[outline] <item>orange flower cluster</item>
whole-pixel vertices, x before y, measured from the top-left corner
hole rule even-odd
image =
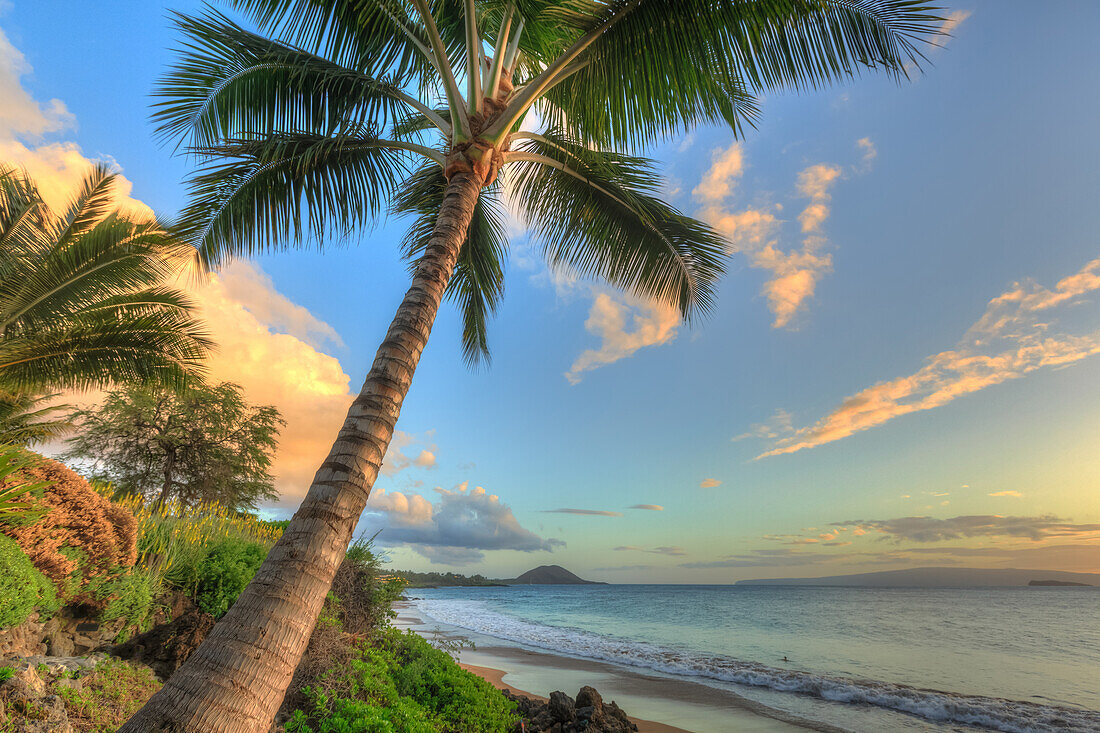
[[[43,458],[30,466],[16,473],[8,480],[48,482],[41,498],[35,502],[46,512],[38,521],[22,526],[1,526],[0,530],[12,537],[41,572],[56,583],[60,583],[73,573],[80,564],[84,564],[82,580],[104,576],[120,566],[131,567],[137,559],[137,522],[129,510],[113,503],[96,492],[86,480],[59,462]],[[79,564],[74,555],[84,561]]]

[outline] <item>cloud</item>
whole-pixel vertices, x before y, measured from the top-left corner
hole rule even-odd
[[[654,569],[652,565],[621,565],[623,566],[601,567],[592,568],[596,571],[625,571],[648,570]]]
[[[683,548],[676,546],[663,546],[651,548],[647,548],[636,546],[629,545],[625,546],[619,546],[612,549],[615,551],[633,551],[672,556],[683,556],[687,554]]]
[[[714,152],[711,166],[692,192],[701,205],[700,216],[726,237],[734,251],[744,253],[751,267],[768,270],[771,277],[761,288],[775,317],[773,328],[787,328],[815,292],[817,281],[833,267],[831,255],[823,251],[829,243],[819,232],[829,214],[830,189],[842,174],[840,167],[824,164],[811,165],[797,175],[796,194],[810,200],[798,217],[803,235],[801,247],[785,249],[779,246],[778,235],[783,223],[775,214],[781,207],[734,209],[728,203],[745,169],[743,151],[740,143],[735,143],[728,148]]]
[[[1021,498],[1024,496],[1021,492],[1013,490],[1005,490],[989,493],[988,496],[993,497],[1004,497]]]
[[[246,305],[250,312],[260,321],[265,323],[274,330],[291,335],[317,348],[329,344],[340,347],[344,346],[342,339],[332,326],[316,317],[306,308],[293,302],[277,291],[271,279],[258,266],[242,260],[236,260],[221,270],[227,296]]]
[[[757,458],[788,454],[838,440],[883,424],[897,417],[942,406],[960,397],[1028,374],[1044,367],[1063,367],[1100,352],[1100,330],[1087,330],[1082,333],[1057,332],[1055,328],[1059,315],[1072,316],[1078,324],[1086,321],[1078,307],[1086,304],[1086,296],[1100,288],[1100,262],[1099,258],[1088,263],[1078,272],[1059,281],[1052,290],[1031,281],[1016,283],[1008,290],[990,301],[985,312],[953,348],[928,357],[924,367],[911,374],[871,386],[846,399],[830,413],[812,425],[795,429],[775,441],[772,447]]]
[[[676,308],[664,304],[650,303],[628,296],[613,296],[602,292],[597,294],[592,304],[585,326],[589,332],[600,337],[601,343],[598,349],[587,349],[577,357],[565,375],[570,384],[578,384],[583,373],[615,362],[632,355],[641,348],[668,343],[676,337],[680,321]]]
[[[650,504],[636,504],[631,506],[627,508],[634,509],[656,511],[664,511],[664,507],[660,505]]]
[[[856,146],[861,154],[860,164],[856,168],[857,172],[864,173],[869,172],[873,166],[873,162],[877,156],[877,149],[873,141],[868,137],[864,137],[856,140]]]
[[[844,525],[856,525],[865,530],[876,531],[895,541],[931,542],[978,537],[1006,537],[1025,538],[1036,541],[1054,538],[1079,538],[1100,536],[1100,524],[1075,524],[1053,515],[1032,516],[966,515],[943,519],[926,516],[913,516],[882,520],[850,520],[838,523]]]
[[[76,120],[60,99],[51,99],[44,103],[37,102],[22,86],[22,77],[33,71],[23,54],[13,46],[7,36],[0,29],[0,161],[23,168],[35,182],[45,202],[54,211],[65,211],[74,193],[74,188],[95,162],[105,162],[118,171],[117,162],[105,155],[95,160],[85,157],[76,143],[65,141],[46,142],[44,137],[75,130]],[[129,215],[148,219],[154,214],[147,205],[131,197],[132,183],[123,176],[118,175],[112,192],[113,204]]]
[[[590,510],[570,508],[561,508],[552,510],[542,510],[542,513],[558,513],[578,515],[589,516],[618,517],[624,516],[620,512],[601,510]]]
[[[719,486],[722,484],[722,481],[712,478],[708,478],[701,481],[699,485],[702,488],[711,488]]]
[[[435,468],[437,464],[436,457],[437,446],[431,440],[435,431],[429,431],[422,436],[418,436],[396,429],[386,454],[380,471],[383,476],[392,477],[411,467],[426,468]]]
[[[439,501],[433,504],[423,497],[376,489],[368,501],[364,518],[360,525],[361,532],[370,534],[381,529],[378,539],[380,543],[407,545],[433,562],[451,562],[464,564],[482,559],[486,550],[513,550],[527,552],[550,551],[565,544],[559,540],[542,538],[521,526],[510,508],[480,486],[470,490],[441,491]]]
[[[972,15],[972,11],[958,9],[947,13],[942,24],[940,29],[942,33],[950,35],[966,20]]]

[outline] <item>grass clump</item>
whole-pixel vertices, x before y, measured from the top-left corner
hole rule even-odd
[[[156,607],[156,600],[163,590],[160,575],[145,568],[135,567],[105,585],[100,592],[103,597],[107,599],[107,604],[100,616],[101,623],[109,623],[118,619],[124,619],[123,630],[128,637],[130,631],[142,632],[149,629]]]
[[[133,667],[121,660],[109,659],[97,665],[95,669],[81,677],[82,685],[78,688],[58,685],[55,681],[52,691],[64,700],[69,720],[75,733],[113,733],[143,705],[161,686],[150,669]]]
[[[56,612],[60,605],[57,599],[55,587],[36,567],[15,541],[0,533],[0,628],[8,628],[18,626],[37,608],[43,616]]]
[[[512,703],[486,681],[460,668],[450,655],[434,647],[417,635],[387,627],[371,642],[358,644],[355,658],[328,671],[314,685],[303,690],[309,704],[295,711],[286,725],[286,733],[506,733],[514,729],[517,720]]]

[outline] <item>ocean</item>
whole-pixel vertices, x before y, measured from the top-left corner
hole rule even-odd
[[[469,632],[476,643],[502,643],[574,657],[609,662],[637,672],[685,679],[726,690],[776,710],[854,731],[913,730],[994,730],[1015,733],[1038,731],[1100,731],[1100,588],[845,588],[778,586],[593,585],[418,589],[408,591],[423,619]]]

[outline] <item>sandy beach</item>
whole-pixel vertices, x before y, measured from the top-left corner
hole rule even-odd
[[[799,719],[724,690],[686,680],[642,673],[608,663],[553,654],[500,643],[484,637],[476,640],[476,649],[462,649],[458,658],[463,667],[487,680],[496,687],[535,697],[545,698],[551,691],[560,690],[574,697],[581,686],[590,685],[599,691],[605,700],[616,702],[638,726],[642,733],[782,733],[810,730],[843,733],[843,729]],[[413,630],[429,638],[457,639],[472,636],[418,617],[408,604],[398,604],[396,626]]]

